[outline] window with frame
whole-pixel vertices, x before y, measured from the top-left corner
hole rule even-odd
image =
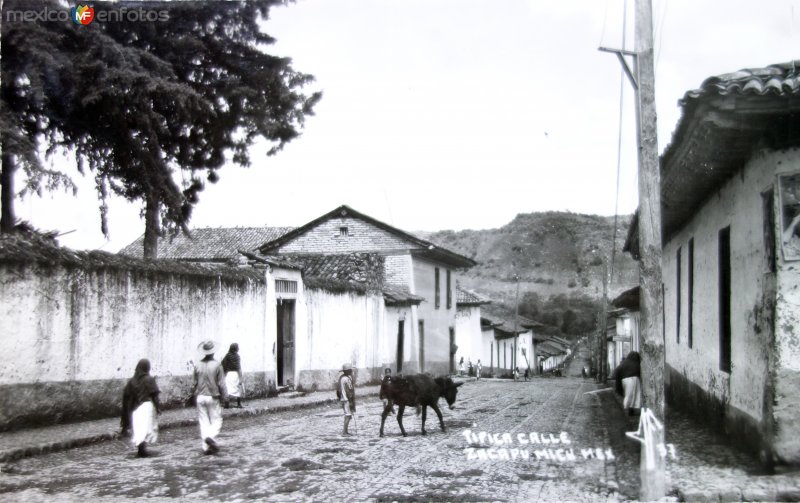
[[[681,276],[682,260],[681,247],[679,247],[676,254],[676,343],[680,344],[681,316],[682,293],[681,290]]]
[[[451,271],[447,269],[446,274],[446,305],[447,309],[452,309],[452,299],[451,276]]]
[[[692,238],[688,241],[687,260],[687,293],[688,297],[687,306],[687,344],[689,348],[693,348],[693,309],[694,287],[694,239]]]
[[[296,294],[298,290],[298,286],[297,281],[277,279],[275,281],[275,288],[277,295],[282,293],[287,294]]]
[[[434,271],[435,273],[434,281],[435,299],[435,309],[440,309],[440,271],[438,267]]]
[[[719,287],[719,344],[720,348],[719,355],[720,365],[720,370],[730,373],[732,368],[731,347],[731,263],[730,240],[730,227],[725,227],[719,231],[718,243],[719,247],[718,258]]]
[[[774,190],[770,189],[762,194],[763,231],[766,270],[771,273],[776,273],[776,252],[775,213],[774,207],[775,203]]]

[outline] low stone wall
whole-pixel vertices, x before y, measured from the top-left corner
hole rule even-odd
[[[122,392],[128,379],[40,382],[9,385],[0,385],[0,423],[2,431],[67,422],[105,418],[120,414]],[[159,399],[163,409],[184,407],[192,391],[192,376],[155,377],[161,392]],[[246,398],[262,398],[268,395],[267,380],[263,372],[245,374]]]

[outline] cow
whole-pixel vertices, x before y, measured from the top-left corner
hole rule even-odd
[[[397,419],[402,435],[407,436],[402,421],[405,406],[422,407],[422,426],[421,431],[422,435],[426,435],[425,427],[427,407],[431,407],[438,417],[442,431],[446,431],[442,414],[437,404],[440,397],[444,397],[449,407],[453,410],[458,388],[464,383],[454,383],[450,377],[440,377],[434,378],[426,374],[417,374],[403,377],[398,375],[382,385],[381,394],[388,399],[388,404],[384,409],[381,417],[380,436],[384,437],[384,424],[387,417],[391,412],[394,404],[398,404]]]

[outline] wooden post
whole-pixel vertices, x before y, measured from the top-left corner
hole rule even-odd
[[[602,303],[601,326],[601,335],[599,341],[599,366],[600,382],[604,384],[608,378],[608,363],[607,340],[608,310],[608,262],[606,257],[603,261],[604,272],[603,281],[603,296]]]
[[[516,370],[517,346],[517,342],[518,336],[517,332],[518,328],[519,298],[519,276],[515,274],[516,282],[515,311],[514,317],[514,338],[512,364],[512,376],[515,368]]]
[[[660,295],[662,282],[661,265],[662,246],[660,180],[654,83],[654,56],[652,30],[652,9],[651,0],[636,0],[635,47],[636,51],[638,143],[639,149],[639,243],[640,249],[641,369],[645,405],[664,425],[664,374],[665,366]],[[665,472],[664,457],[656,456],[655,466],[645,467],[645,444],[642,448],[641,483],[640,499],[644,501],[658,500],[665,495]],[[664,444],[664,429],[659,429],[659,436],[652,441]]]

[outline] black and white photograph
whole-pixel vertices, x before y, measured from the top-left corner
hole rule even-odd
[[[12,502],[218,501],[223,502],[775,502],[800,501],[800,0],[182,0],[148,1],[0,0],[0,354],[0,500]]]

